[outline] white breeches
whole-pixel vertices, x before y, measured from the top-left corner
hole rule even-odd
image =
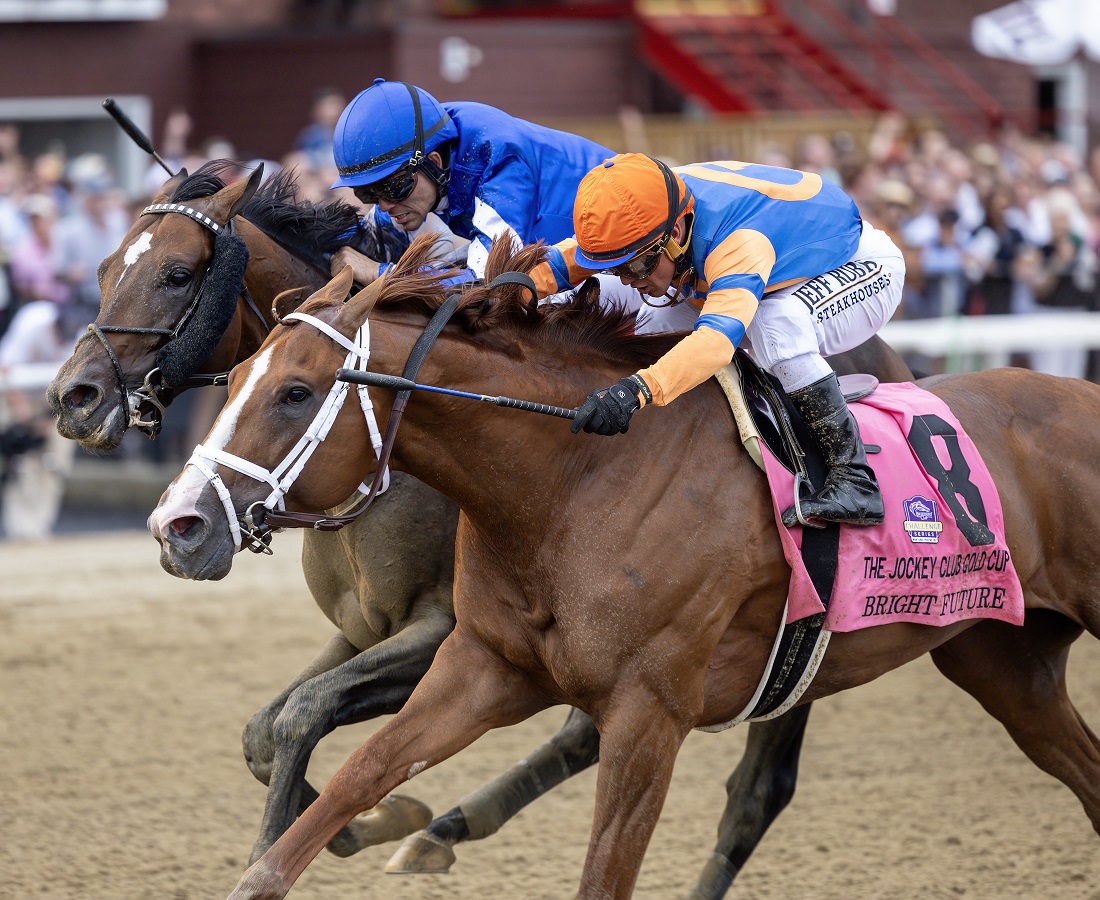
[[[850,260],[832,271],[764,295],[746,333],[744,344],[761,367],[775,375],[788,392],[808,385],[831,372],[823,357],[847,351],[869,339],[892,317],[901,300],[905,271],[903,256],[889,236],[864,221],[861,239]],[[657,309],[646,307],[639,313],[637,331],[643,333],[691,330],[700,311],[686,302],[676,306]]]

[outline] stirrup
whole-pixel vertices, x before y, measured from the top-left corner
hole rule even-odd
[[[794,481],[793,492],[793,508],[798,522],[805,527],[824,529],[826,524],[813,522],[804,516],[801,509],[801,490],[803,486],[809,489],[809,493],[812,494],[812,485],[800,472],[796,472]]]

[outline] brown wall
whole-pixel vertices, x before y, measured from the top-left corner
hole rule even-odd
[[[286,28],[217,35],[189,20],[165,22],[6,24],[0,30],[0,82],[5,97],[79,96],[100,99],[114,95],[146,95],[152,100],[154,143],[171,108],[184,106],[194,120],[193,143],[217,135],[232,141],[241,156],[278,158],[288,151],[298,130],[308,122],[312,97],[319,87],[334,85],[351,97],[378,76],[413,81],[443,99],[471,99],[497,105],[514,114],[535,119],[567,115],[612,115],[627,102],[644,106],[644,73],[633,59],[633,32],[629,23],[532,21],[509,23],[424,21],[404,24],[396,30],[296,32]],[[462,82],[447,82],[440,73],[440,44],[447,37],[461,38],[480,50],[482,59]]]
[[[167,24],[174,25],[181,23],[213,29],[230,27],[236,28],[277,27],[290,20],[296,6],[303,5],[303,0],[168,0],[168,8],[164,20]]]
[[[163,114],[170,106],[187,103],[192,86],[191,46],[195,36],[195,29],[183,24],[168,28],[157,22],[126,23],[4,23],[0,30],[0,83],[4,97],[86,96],[103,98],[116,94],[144,94],[155,98],[158,113]]]
[[[314,94],[319,88],[331,86],[341,89],[349,99],[378,76],[393,76],[392,47],[387,35],[375,33],[321,36],[296,35],[287,31],[263,36],[201,40],[194,55],[195,82],[192,104],[196,128],[205,134],[223,136],[233,143],[242,157],[279,158],[288,153],[299,130],[308,123]]]
[[[394,48],[397,77],[414,82],[441,99],[477,100],[501,107],[513,115],[535,120],[558,116],[610,116],[625,104],[644,105],[644,71],[636,60],[634,27],[630,22],[549,20],[486,21],[426,20],[399,27]],[[482,62],[471,67],[467,78],[459,83],[445,81],[441,73],[441,43],[448,38],[460,38],[482,53]]]
[[[474,100],[495,105],[517,116],[538,120],[561,116],[613,116],[623,104],[643,104],[644,73],[633,59],[633,28],[626,22],[449,22],[423,21],[400,26],[395,30],[338,36],[283,33],[201,41],[195,55],[194,117],[206,131],[227,137],[246,156],[279,157],[288,150],[298,129],[307,122],[311,98],[318,87],[332,85],[341,88],[349,99],[378,77],[414,82],[441,100]],[[441,42],[457,38],[465,42],[470,52],[481,56],[463,81],[447,81],[441,73]]]
[[[351,97],[378,76],[414,81],[443,99],[474,99],[499,106],[513,114],[540,121],[568,117],[613,116],[626,104],[648,112],[655,107],[655,79],[638,60],[634,27],[629,21],[538,19],[491,20],[414,18],[396,21],[392,28],[354,29],[317,25],[295,29],[287,24],[302,9],[290,0],[172,0],[167,17],[159,21],[122,23],[5,23],[0,29],[0,89],[6,97],[147,95],[152,101],[154,141],[172,107],[185,106],[194,118],[193,144],[217,134],[233,142],[241,156],[278,158],[289,150],[297,131],[307,123],[313,94],[320,86],[335,85]],[[968,46],[971,16],[1000,4],[1001,0],[924,0],[920,3],[899,2],[905,22],[965,69],[1009,108],[1027,108],[1034,103],[1033,79],[1027,67],[979,58]],[[864,49],[847,45],[815,18],[811,0],[786,0],[782,5],[812,34],[829,44],[854,68],[874,66]],[[446,39],[459,39],[482,55],[461,80],[445,80],[440,68],[441,48]],[[862,0],[852,0],[848,7],[858,20]]]

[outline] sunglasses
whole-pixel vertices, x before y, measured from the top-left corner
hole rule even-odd
[[[366,204],[375,204],[382,200],[395,203],[403,201],[409,197],[415,185],[415,171],[410,167],[406,166],[385,179],[373,184],[359,186],[354,189],[354,194],[359,201]]]
[[[647,253],[639,253],[623,263],[608,270],[612,274],[619,277],[624,277],[634,280],[638,280],[646,278],[654,272],[664,252],[664,246],[663,242]]]

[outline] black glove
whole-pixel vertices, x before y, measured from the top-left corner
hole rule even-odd
[[[580,408],[571,426],[571,432],[577,434],[582,428],[586,432],[610,436],[628,431],[630,418],[640,407],[638,396],[641,386],[633,379],[626,376],[610,387],[592,392]]]

